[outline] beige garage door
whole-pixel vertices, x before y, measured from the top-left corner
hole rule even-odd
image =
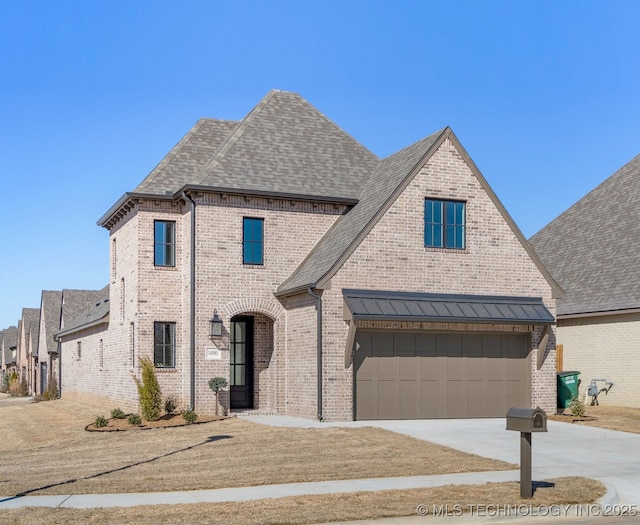
[[[527,335],[482,334],[358,332],[354,357],[355,375],[355,418],[360,420],[373,419],[471,418],[478,417],[504,417],[509,408],[515,406],[530,406],[531,392],[531,376]]]

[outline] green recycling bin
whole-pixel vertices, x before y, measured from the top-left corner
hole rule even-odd
[[[568,407],[574,397],[578,398],[578,377],[580,373],[579,371],[564,371],[560,372],[557,372],[557,406],[560,410]]]

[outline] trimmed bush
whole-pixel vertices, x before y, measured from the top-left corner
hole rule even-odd
[[[111,417],[115,419],[124,419],[126,416],[124,412],[119,408],[116,408],[111,411]]]
[[[218,393],[221,389],[226,387],[228,383],[225,378],[221,377],[215,377],[208,380],[208,384],[210,388],[215,394],[215,409],[216,417],[218,414]]]
[[[106,427],[108,423],[108,421],[105,417],[101,416],[97,416],[94,422],[94,427],[99,428]]]
[[[170,395],[165,398],[164,403],[164,407],[165,413],[169,414],[173,414],[176,411],[177,407],[177,399],[174,395]]]
[[[137,414],[130,414],[127,420],[129,424],[136,426],[138,426],[142,424],[142,420],[140,416]]]
[[[191,409],[187,409],[182,412],[182,416],[185,421],[190,424],[194,423],[198,418],[197,414]]]
[[[138,390],[140,403],[142,412],[142,417],[148,421],[155,421],[159,419],[161,413],[162,403],[161,389],[158,383],[154,363],[147,357],[143,357],[139,359],[142,370],[142,382],[135,375],[134,377]]]

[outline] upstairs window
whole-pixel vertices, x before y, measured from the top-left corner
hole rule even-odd
[[[264,219],[260,218],[251,218],[245,217],[243,220],[243,264],[252,265],[262,265],[264,261]]]
[[[154,221],[154,266],[175,266],[175,222],[171,221]]]
[[[169,322],[154,322],[154,363],[156,367],[163,368],[167,367],[171,368],[175,367],[175,323]]]
[[[459,249],[465,249],[466,245],[466,206],[464,202],[427,199],[425,201],[425,214],[424,225],[425,229],[424,238],[425,246],[430,247]]]

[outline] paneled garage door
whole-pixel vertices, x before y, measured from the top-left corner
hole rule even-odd
[[[531,374],[528,356],[528,336],[524,334],[485,334],[358,332],[356,336],[356,349],[354,357],[355,375],[355,418],[360,420],[375,419],[468,418],[481,417],[504,417],[509,408],[515,406],[530,406],[531,392]]]

